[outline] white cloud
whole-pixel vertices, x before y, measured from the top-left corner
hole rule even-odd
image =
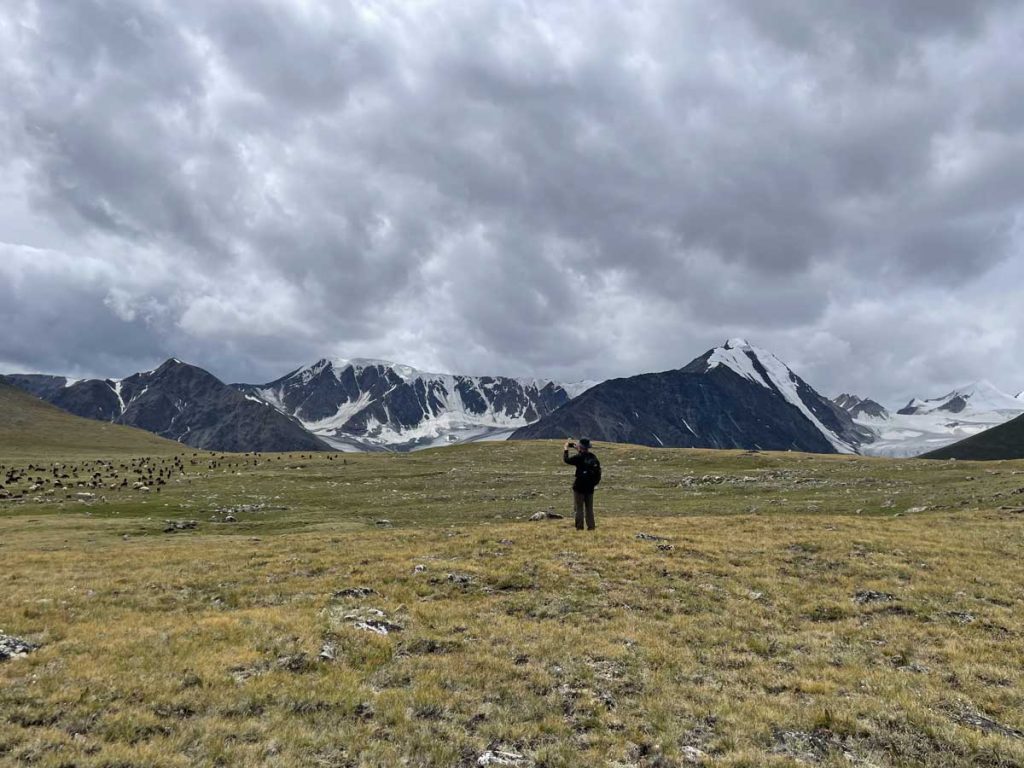
[[[15,366],[121,375],[173,355],[200,363],[226,378],[269,378],[322,354],[392,357],[424,367],[590,378],[678,367],[729,335],[743,335],[789,359],[815,386],[891,399],[937,391],[983,375],[1008,388],[1024,388],[1019,326],[1022,200],[1018,170],[1024,158],[1019,3],[941,0],[910,13],[898,5],[859,6],[798,0],[768,9],[760,0],[630,4],[446,2],[214,2],[154,0],[22,0],[0,22],[0,242],[0,321],[20,334],[0,338],[0,357]]]

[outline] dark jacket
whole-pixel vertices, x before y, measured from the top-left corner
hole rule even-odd
[[[601,471],[600,462],[592,452],[580,453],[570,456],[568,450],[563,451],[563,462],[576,466],[575,477],[572,490],[581,493],[593,493],[596,486],[601,481]]]

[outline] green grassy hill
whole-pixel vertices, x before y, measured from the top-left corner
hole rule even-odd
[[[1010,421],[977,434],[953,444],[925,454],[922,458],[937,459],[979,460],[984,461],[1014,459],[1024,458],[1024,414]]]
[[[182,453],[183,449],[181,445],[138,429],[114,425],[74,416],[7,384],[0,382],[0,459],[57,457],[68,460],[87,457]]]
[[[0,662],[0,765],[98,766],[466,766],[677,768],[698,765],[734,768],[1024,766],[1024,495],[1024,462],[989,464],[597,445],[605,477],[597,493],[597,532],[576,532],[570,519],[528,520],[535,512],[569,513],[571,475],[556,441],[462,445],[408,454],[211,455],[76,463],[63,488],[28,491],[34,471],[12,487],[20,496],[0,503],[0,631],[41,646],[25,657]],[[143,492],[130,481],[150,475],[166,481]],[[78,488],[98,471],[101,486]]]

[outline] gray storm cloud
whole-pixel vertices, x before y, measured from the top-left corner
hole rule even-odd
[[[175,354],[230,380],[264,380],[323,355],[390,357],[426,368],[581,379],[675,368],[728,336],[743,335],[776,352],[825,393],[849,390],[891,401],[986,377],[1010,391],[1024,389],[1022,222],[1024,218],[1024,7],[1014,2],[847,3],[815,0],[692,2],[373,2],[141,0],[10,0],[0,19],[0,368],[121,376]]]

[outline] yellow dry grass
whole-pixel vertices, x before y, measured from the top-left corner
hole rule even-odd
[[[513,752],[534,766],[671,766],[698,763],[726,766],[1024,766],[1024,534],[1015,491],[1024,485],[1024,462],[986,465],[604,447],[605,485],[598,493],[599,531],[578,534],[567,520],[525,521],[530,512],[567,507],[567,478],[553,443],[471,445],[407,456],[200,458],[158,496],[113,492],[106,504],[80,505],[53,499],[0,506],[0,629],[43,644],[31,656],[0,663],[0,764],[52,766],[395,766],[474,766],[489,748]],[[218,505],[265,504],[225,524]],[[165,519],[197,518],[197,530],[162,534]],[[360,622],[392,628],[386,636],[358,626]]]

